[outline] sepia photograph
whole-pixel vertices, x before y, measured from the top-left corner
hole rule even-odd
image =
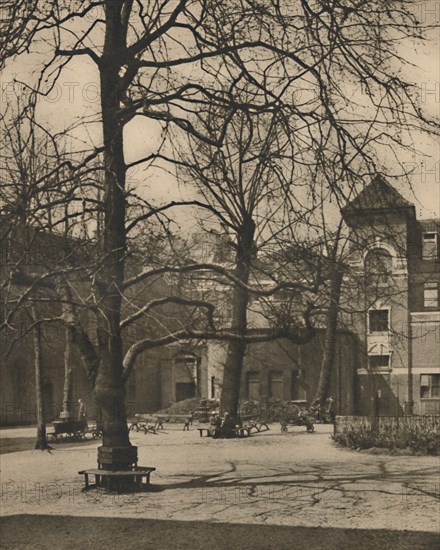
[[[440,0],[0,0],[0,550],[352,550],[433,550],[440,547]]]

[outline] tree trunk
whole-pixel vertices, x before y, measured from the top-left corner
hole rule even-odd
[[[67,421],[70,420],[74,420],[72,414],[73,396],[73,371],[72,352],[74,329],[71,325],[65,325],[65,339],[64,362],[64,376],[63,399],[63,406],[61,416],[61,418]]]
[[[322,359],[320,377],[318,387],[315,396],[315,401],[318,400],[322,408],[330,394],[331,378],[334,364],[337,341],[338,315],[341,289],[343,278],[343,274],[339,268],[335,266],[331,277],[330,302],[327,313],[327,320],[325,332],[324,350]]]
[[[36,397],[37,427],[37,438],[35,446],[35,449],[45,450],[50,448],[47,442],[46,429],[45,410],[43,386],[43,382],[42,361],[40,324],[36,324],[33,332],[34,350],[35,381]]]
[[[73,346],[75,341],[78,346],[80,342],[75,337],[75,325],[79,323],[78,317],[73,302],[73,297],[72,292],[67,282],[64,278],[59,278],[56,289],[63,302],[63,315],[65,339],[64,360],[64,375],[63,398],[62,411],[59,417],[66,421],[75,420],[73,409]]]
[[[224,371],[223,383],[221,397],[221,414],[228,412],[233,419],[237,420],[240,394],[241,379],[246,348],[246,342],[237,340],[229,343]],[[249,215],[244,221],[238,235],[235,274],[242,282],[248,284],[254,249],[255,223]],[[248,291],[235,284],[233,291],[232,328],[238,336],[244,335],[247,329],[247,311],[249,299]]]
[[[124,261],[126,249],[125,226],[125,166],[123,150],[123,125],[119,112],[119,70],[124,48],[121,23],[120,7],[118,2],[108,2],[106,6],[106,32],[103,53],[100,65],[101,99],[104,152],[104,221],[102,245],[101,268],[96,279],[96,292],[99,299],[98,325],[97,327],[100,362],[94,388],[95,403],[102,413],[103,445],[98,450],[98,462],[104,469],[126,469],[137,460],[137,448],[130,445],[125,406],[125,390],[123,378],[123,350],[120,329],[121,296],[124,273]]]

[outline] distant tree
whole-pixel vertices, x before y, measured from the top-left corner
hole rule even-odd
[[[200,213],[201,226],[208,230],[223,232],[223,240],[231,250],[230,258],[225,257],[223,262],[231,271],[238,282],[220,281],[226,291],[222,299],[231,303],[231,315],[226,325],[239,336],[248,333],[248,314],[250,298],[264,297],[269,300],[283,292],[284,297],[290,293],[317,293],[320,283],[319,269],[301,281],[297,270],[296,277],[279,279],[274,264],[265,273],[260,271],[262,266],[261,255],[276,244],[271,231],[279,238],[288,227],[306,222],[306,218],[298,219],[286,206],[294,192],[295,179],[294,166],[295,153],[291,137],[290,119],[281,111],[276,108],[273,112],[254,114],[239,111],[232,116],[221,147],[200,142],[192,139],[187,147],[180,145],[179,165],[184,167],[180,172],[180,177],[195,185],[200,202],[205,204],[204,213]],[[221,398],[221,409],[237,417],[240,394],[240,384],[247,343],[243,338],[227,342],[227,354],[225,362]],[[265,327],[266,333],[276,335],[271,330],[291,328],[303,329],[303,335],[294,339],[298,343],[304,343],[311,339],[314,331],[306,329],[312,326],[306,299],[302,307],[297,303],[297,320]],[[222,123],[222,113],[207,109],[203,122],[203,133],[214,135]]]

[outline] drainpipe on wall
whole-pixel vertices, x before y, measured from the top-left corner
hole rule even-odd
[[[208,392],[205,393],[202,389],[202,371],[201,362],[202,360],[200,356],[196,357],[196,380],[197,378],[196,387],[196,396],[200,398],[204,397],[207,398],[208,396]]]
[[[411,316],[410,309],[408,303],[408,364],[407,395],[407,400],[405,403],[405,413],[408,415],[413,415],[414,404],[413,397],[413,383],[412,360],[412,335]]]

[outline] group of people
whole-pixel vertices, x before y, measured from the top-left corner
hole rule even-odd
[[[336,410],[334,399],[330,395],[326,400],[324,407],[321,406],[319,399],[315,399],[315,400],[310,407],[309,412],[313,415],[315,422],[333,423],[335,422]]]
[[[218,412],[213,412],[210,417],[210,426],[208,430],[209,435],[214,438],[227,438],[234,437],[236,433],[235,429],[236,427],[234,419],[226,412],[222,421]]]

